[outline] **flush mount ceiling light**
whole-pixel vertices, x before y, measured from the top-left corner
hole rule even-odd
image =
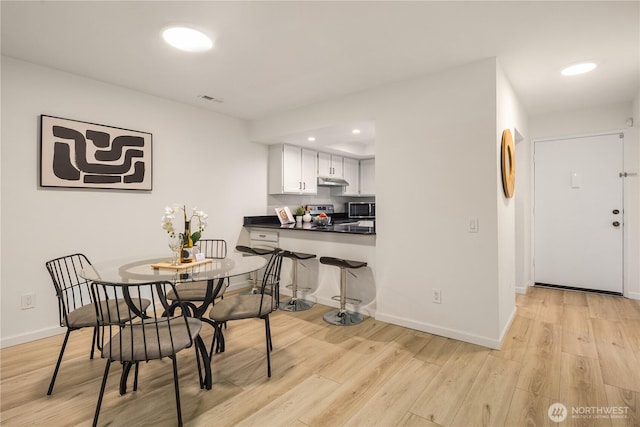
[[[310,142],[312,142],[316,141],[316,138],[312,136],[311,136],[306,139]]]
[[[590,62],[586,62],[584,63],[580,63],[569,66],[565,68],[560,73],[565,76],[573,76],[586,73],[593,70],[598,66],[594,63]]]
[[[359,134],[361,133],[360,129],[353,129],[352,132],[354,134]]]
[[[175,26],[165,29],[162,34],[164,40],[170,45],[180,50],[191,52],[201,52],[209,50],[213,47],[213,42],[208,36],[201,32],[192,28]]]

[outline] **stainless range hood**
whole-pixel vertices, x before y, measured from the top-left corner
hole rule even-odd
[[[349,185],[349,183],[345,180],[341,178],[327,177],[318,177],[318,180],[317,184],[318,186],[333,187],[344,187]]]

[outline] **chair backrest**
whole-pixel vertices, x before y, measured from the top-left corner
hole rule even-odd
[[[56,293],[58,300],[60,326],[65,326],[69,324],[67,317],[69,313],[83,306],[94,303],[92,297],[90,290],[90,281],[79,276],[82,270],[92,266],[92,264],[84,254],[78,253],[57,258],[46,262],[45,265],[51,277]]]
[[[172,282],[161,281],[131,284],[124,284],[94,281],[91,286],[98,323],[100,329],[99,340],[100,346],[103,350],[102,357],[112,360],[129,361],[137,361],[157,359],[175,354],[180,350],[191,346],[195,335],[200,331],[200,320],[187,317],[188,312],[180,301],[167,302],[166,294],[172,290],[177,296],[178,292]]]
[[[272,298],[272,310],[277,310],[279,302],[279,286],[281,269],[284,250],[277,248],[273,252],[265,268],[261,288],[261,303],[260,307],[262,307],[262,300],[264,299],[264,295],[270,295]]]
[[[200,239],[198,243],[200,250],[200,252],[204,254],[206,258],[218,259],[222,259],[227,257],[227,244],[225,240],[219,239]]]

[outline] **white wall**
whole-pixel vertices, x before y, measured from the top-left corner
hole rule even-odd
[[[498,233],[497,164],[499,143],[497,139],[496,60],[490,59],[439,74],[399,83],[290,111],[250,123],[253,141],[267,140],[281,135],[358,120],[374,120],[376,124],[376,184],[377,220],[376,253],[377,319],[493,347],[499,347],[501,334],[500,298],[499,275],[504,268],[505,277],[513,275],[500,259]],[[468,217],[478,217],[481,231],[475,234],[467,232]],[[442,304],[432,304],[431,296],[433,288],[442,290]]]
[[[498,293],[499,303],[499,330],[506,332],[512,318],[515,314],[515,296],[516,286],[521,287],[523,282],[527,281],[527,270],[525,266],[530,264],[530,251],[527,246],[530,236],[529,229],[525,227],[530,219],[530,192],[521,183],[529,178],[529,162],[517,161],[528,157],[529,142],[526,136],[528,132],[528,118],[517,98],[506,75],[498,64],[496,74],[496,109],[496,145],[496,181],[498,221],[499,281]],[[510,129],[514,139],[516,154],[516,177],[517,183],[513,198],[509,199],[505,197],[502,180],[501,169],[501,144],[502,132],[506,129]]]
[[[640,139],[639,134],[640,114],[638,105],[640,98],[640,93],[634,102],[609,105],[594,108],[530,117],[530,130],[531,140],[554,137],[573,136],[612,131],[623,132],[625,136],[624,143],[624,162],[626,171],[632,173],[638,173],[640,169]],[[640,300],[640,175],[625,178],[624,184],[625,242],[624,267],[624,296]],[[626,120],[631,117],[635,118],[633,127],[627,127]]]
[[[64,331],[57,324],[57,306],[53,287],[44,265],[47,260],[74,252],[84,252],[94,263],[110,259],[168,253],[166,235],[160,227],[160,219],[166,204],[183,203],[189,207],[198,206],[210,215],[210,224],[203,237],[224,238],[233,246],[241,229],[243,215],[264,215],[266,203],[267,152],[266,147],[248,142],[246,122],[240,120],[154,97],[133,91],[8,58],[2,57],[2,137],[1,284],[1,345],[5,346]],[[153,133],[153,192],[38,188],[39,114],[45,114]],[[31,292],[36,293],[36,309],[20,310],[20,295]]]

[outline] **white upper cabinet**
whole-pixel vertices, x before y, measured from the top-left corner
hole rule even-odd
[[[269,194],[317,194],[317,152],[299,147],[288,145],[271,145],[269,152]]]
[[[301,151],[301,158],[302,162],[301,167],[301,180],[303,184],[302,193],[305,194],[317,194],[317,152],[312,150],[302,148]]]
[[[367,159],[360,160],[360,195],[365,196],[375,196],[375,158]]]
[[[343,165],[343,157],[331,154],[319,152],[318,155],[318,176],[323,177],[336,177],[343,178],[344,174]]]
[[[358,160],[345,157],[343,160],[344,172],[344,179],[350,184],[343,188],[342,194],[346,196],[360,196],[360,168]]]

